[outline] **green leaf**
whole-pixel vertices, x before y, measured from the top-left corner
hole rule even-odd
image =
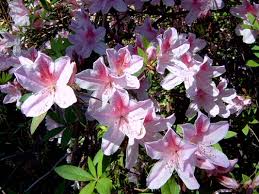
[[[5,84],[12,78],[12,75],[9,74],[5,72],[1,72],[0,77],[0,85]]]
[[[101,177],[102,176],[103,168],[102,164],[103,160],[103,153],[101,149],[100,149],[95,156],[93,162],[96,167],[97,164],[97,173],[98,177]]]
[[[249,132],[250,128],[248,124],[242,129],[243,134],[247,136],[247,135]]]
[[[65,125],[66,124],[64,118],[63,120],[63,116],[62,115],[57,113],[58,112],[49,111],[48,114],[48,116],[50,116],[52,120],[53,120],[58,123]]]
[[[249,13],[248,12],[247,17],[248,19],[251,24],[254,25],[254,24],[256,20],[256,18],[253,14]]]
[[[77,120],[77,118],[76,114],[73,109],[74,108],[70,107],[66,109],[65,110],[65,119],[68,124],[73,123]]]
[[[98,177],[101,177],[102,175],[102,162],[98,162],[97,167],[97,173]]]
[[[79,194],[93,194],[93,190],[94,192],[96,182],[92,181],[94,182],[91,182],[84,187],[80,192]]]
[[[89,156],[88,159],[88,167],[90,171],[90,172],[93,176],[97,178],[96,170],[93,162]]]
[[[178,185],[173,177],[171,178],[170,178],[167,182],[161,189],[161,194],[178,194],[180,193],[180,189],[179,185]]]
[[[65,181],[62,181],[61,183],[57,185],[55,189],[55,193],[53,194],[64,194],[65,190]]]
[[[55,172],[60,176],[65,179],[75,181],[87,181],[94,180],[94,177],[92,175],[81,168],[75,166],[69,165],[63,165],[55,168]]]
[[[256,45],[252,47],[253,54],[258,58],[259,58],[259,46],[257,45]]]
[[[99,194],[109,194],[111,193],[112,185],[112,181],[108,178],[102,178],[100,179],[99,179],[96,185],[96,190],[97,190]]]
[[[25,94],[21,97],[19,101],[22,103],[26,101],[32,94],[33,93],[27,93]]]
[[[108,127],[103,125],[97,125],[96,129],[98,130],[98,134],[97,135],[98,139],[102,138],[104,134],[108,131]]]
[[[249,60],[246,64],[247,66],[252,67],[259,67],[259,63],[258,63],[254,60]]]
[[[101,148],[96,154],[93,161],[94,165],[96,166],[98,162],[102,162],[103,158],[103,153]]]
[[[243,184],[248,181],[251,180],[250,177],[244,174],[242,174],[242,182]]]
[[[37,117],[35,117],[33,118],[31,123],[30,130],[31,134],[35,134],[34,133],[38,127],[45,117],[47,113],[48,112],[44,113],[41,115]]]
[[[258,124],[259,122],[258,120],[254,119],[253,121],[249,122],[249,124]]]
[[[214,148],[222,152],[222,149],[219,143],[212,145]]]
[[[180,125],[177,125],[176,127],[176,131],[178,135],[182,136],[183,134],[182,127],[181,129]]]
[[[46,0],[40,0],[42,6],[45,10],[50,11],[51,10],[51,6],[49,4]]]
[[[227,135],[223,138],[226,139],[228,139],[236,136],[237,134],[237,133],[232,131],[228,131]]]
[[[138,49],[138,55],[142,57],[143,59],[144,66],[143,64],[143,66],[138,72],[134,73],[134,76],[138,77],[140,75],[144,72],[146,65],[148,61],[148,57],[146,53],[143,49],[139,48]]]
[[[253,28],[253,26],[247,24],[243,24],[240,26],[244,29],[248,29],[252,30]]]
[[[142,40],[144,48],[147,49],[150,45],[151,44],[146,37],[143,37]]]

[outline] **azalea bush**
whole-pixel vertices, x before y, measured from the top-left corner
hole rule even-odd
[[[259,140],[257,135],[258,119],[258,68],[259,46],[257,40],[259,33],[259,4],[246,0],[101,0],[37,0],[11,0],[1,2],[0,55],[0,86],[1,94],[0,117],[1,129],[0,136],[1,150],[0,154],[1,174],[0,189],[2,193],[78,193],[83,194],[98,193],[102,194],[117,193],[244,193],[248,194],[257,193],[259,182],[258,146]]]

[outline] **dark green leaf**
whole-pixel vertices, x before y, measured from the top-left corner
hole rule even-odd
[[[64,181],[59,184],[58,185],[55,190],[55,194],[64,194],[65,190],[65,181]]]
[[[70,140],[72,135],[72,132],[70,128],[66,128],[63,133],[61,141],[61,145],[62,147],[66,147]]]
[[[68,107],[70,108],[65,109],[65,119],[68,124],[75,122],[77,119],[76,113],[74,112],[72,107]]]
[[[57,135],[65,129],[62,127],[58,128],[56,128],[51,130],[47,132],[43,139],[45,140],[43,141],[47,141]]]
[[[68,180],[79,181],[87,181],[94,180],[94,177],[92,175],[81,168],[75,166],[69,165],[61,165],[63,166],[56,167],[55,170],[56,173],[63,178]]]
[[[40,0],[42,6],[45,10],[50,11],[51,10],[51,6],[49,4],[46,0]]]

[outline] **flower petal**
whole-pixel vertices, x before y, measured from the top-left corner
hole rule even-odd
[[[218,166],[224,167],[225,168],[229,167],[230,163],[226,155],[223,153],[217,150],[212,147],[208,147],[200,145],[198,147],[198,152],[202,155],[208,159],[214,164]]]
[[[202,142],[202,144],[207,145],[212,145],[218,143],[218,141],[219,141],[225,137],[228,131],[229,127],[229,125],[227,121],[221,121],[219,122],[210,124],[208,132],[204,135]]]
[[[77,102],[77,99],[72,88],[69,86],[65,85],[63,86],[56,86],[56,92],[55,90],[54,100],[57,105],[62,108],[67,108],[76,102]]]
[[[166,162],[164,161],[160,161],[156,163],[155,164],[152,168],[146,180],[147,184],[147,187],[150,189],[158,189],[164,185],[171,176],[173,172],[174,169],[172,168],[169,169],[169,168]]]
[[[21,111],[28,117],[36,117],[46,112],[50,109],[54,102],[54,91],[46,89],[40,91],[39,92],[32,95],[21,105]]]

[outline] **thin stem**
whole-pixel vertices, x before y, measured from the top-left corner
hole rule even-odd
[[[66,154],[61,158],[59,159],[51,169],[38,179],[28,187],[25,191],[25,193],[27,192],[38,183],[46,177],[55,169],[57,165],[61,162],[69,155],[71,154]]]

